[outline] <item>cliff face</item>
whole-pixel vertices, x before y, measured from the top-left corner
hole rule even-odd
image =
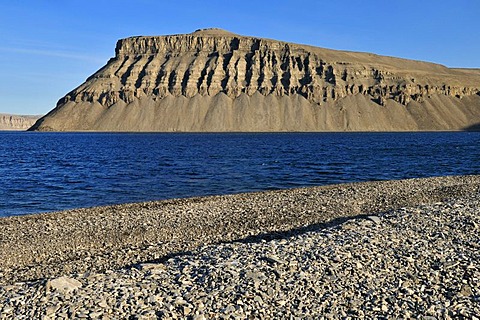
[[[190,34],[155,37],[133,37],[118,41],[115,57],[84,83],[61,99],[54,110],[35,124],[34,130],[172,131],[259,131],[428,130],[450,130],[460,129],[480,123],[480,70],[450,69],[440,65],[363,53],[344,52],[257,38],[240,36],[216,29],[207,29]]]
[[[26,116],[16,115],[4,114],[0,114],[0,130],[26,130],[30,128],[40,117],[41,116]]]

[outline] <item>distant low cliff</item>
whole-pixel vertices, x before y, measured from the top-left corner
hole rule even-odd
[[[259,38],[239,36],[219,29],[205,29],[190,34],[152,37],[135,37],[119,40],[116,49],[116,56],[83,84],[58,101],[57,107],[33,126],[31,130],[162,131],[329,131],[460,130],[480,124],[480,69],[449,69],[441,65],[364,53],[338,51]]]
[[[30,128],[40,117],[41,116],[26,116],[18,115],[4,114],[0,114],[0,130],[26,130]]]

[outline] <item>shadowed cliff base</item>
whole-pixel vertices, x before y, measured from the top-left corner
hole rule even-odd
[[[207,29],[188,34],[151,37],[134,37],[118,40],[115,57],[84,83],[59,100],[57,107],[33,126],[31,130],[52,131],[158,131],[162,132],[221,131],[389,131],[440,130],[461,130],[480,122],[480,69],[453,69],[437,64],[383,56],[367,53],[339,51],[252,37],[247,37],[216,29]]]
[[[480,97],[476,96],[460,99],[439,95],[433,95],[421,103],[413,102],[405,106],[388,99],[384,106],[380,106],[367,97],[361,94],[347,96],[334,102],[330,101],[321,105],[311,103],[302,96],[264,96],[257,92],[250,96],[243,93],[233,100],[222,92],[213,97],[197,95],[189,99],[183,96],[177,97],[169,95],[160,100],[149,97],[136,98],[130,103],[119,102],[108,108],[96,102],[69,102],[52,112],[51,116],[40,119],[31,130],[58,131],[165,132],[286,132],[351,131],[430,131],[461,130],[473,124],[471,119],[478,119],[480,110]]]
[[[479,132],[480,130],[480,123],[473,125],[466,128],[465,127],[465,131],[470,131]]]

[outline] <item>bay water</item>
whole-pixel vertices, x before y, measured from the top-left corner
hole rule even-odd
[[[480,132],[357,133],[124,133],[53,133],[31,132],[0,132],[0,217],[54,211],[74,208],[174,198],[223,194],[313,186],[351,182],[454,175],[480,174]]]

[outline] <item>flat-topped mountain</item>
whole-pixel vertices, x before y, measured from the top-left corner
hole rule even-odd
[[[0,130],[26,130],[30,128],[41,116],[29,115],[20,115],[4,114],[0,114]]]
[[[220,29],[203,29],[190,34],[160,36],[141,36],[118,40],[115,57],[78,87],[59,100],[57,107],[35,124],[31,130],[75,131],[80,130],[109,131],[296,131],[372,131],[439,130],[462,130],[468,128],[477,128],[480,121],[480,69],[453,69],[437,64],[364,53],[340,51],[253,37],[240,36]]]

